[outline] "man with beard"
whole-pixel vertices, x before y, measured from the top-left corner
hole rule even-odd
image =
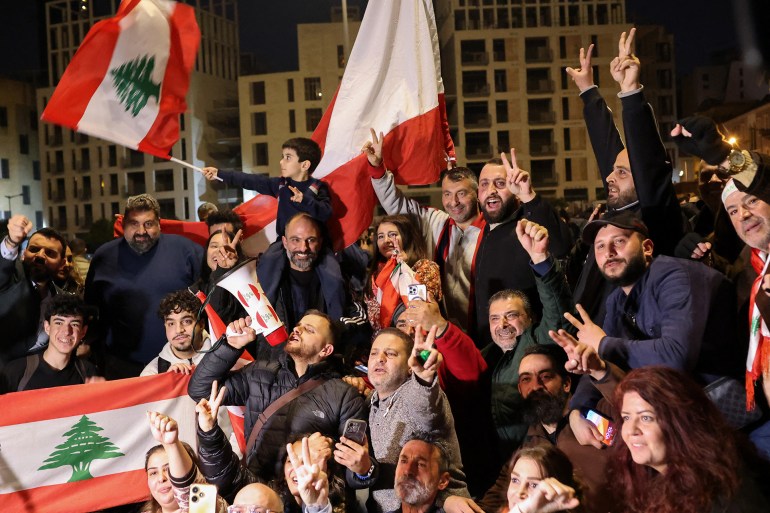
[[[138,376],[146,364],[157,355],[166,340],[163,322],[156,315],[156,309],[165,294],[190,286],[198,277],[203,256],[203,248],[185,237],[160,233],[160,205],[151,195],[143,194],[128,198],[123,219],[123,237],[104,244],[94,253],[85,286],[85,301],[99,308],[99,320],[91,330],[99,340],[106,339],[106,347],[99,345],[92,347],[97,362],[103,369],[108,379]]]
[[[403,214],[412,214],[419,218],[421,227],[429,253],[428,258],[436,262],[440,268],[446,307],[449,319],[467,331],[473,314],[472,302],[474,282],[474,263],[476,259],[478,241],[483,229],[484,221],[479,211],[477,196],[478,190],[478,181],[473,171],[464,167],[457,167],[443,172],[441,180],[443,211],[429,207],[423,207],[416,200],[406,197],[395,184],[394,174],[384,168],[382,156],[382,133],[378,139],[375,131],[371,130],[372,140],[366,143],[363,150],[367,155],[373,188],[382,207],[388,215]]]
[[[201,305],[200,300],[187,289],[183,289],[166,295],[161,301],[157,312],[159,317],[163,319],[167,341],[157,358],[149,362],[142,372],[141,376],[153,375],[169,371],[190,374],[193,366],[198,364],[205,354],[199,351],[208,351],[211,347],[211,341],[209,336],[202,328],[203,322],[196,323],[196,317]]]
[[[665,365],[685,372],[705,385],[722,376],[742,377],[743,352],[736,331],[735,298],[734,288],[724,275],[697,262],[664,256],[653,257],[653,245],[646,225],[631,213],[624,214],[591,222],[584,228],[583,241],[594,246],[597,265],[605,278],[618,288],[607,298],[607,314],[602,327],[594,323],[586,311],[577,304],[580,320],[569,314],[564,316],[577,328],[577,341],[591,347],[605,360],[625,370],[652,365]],[[569,417],[573,430],[581,442],[600,446],[601,435],[574,410]],[[587,397],[591,385],[582,383],[578,386],[572,408],[590,407],[594,400]]]
[[[386,328],[380,331],[373,342],[368,361],[368,377],[375,390],[372,395],[369,419],[371,442],[375,457],[380,466],[377,479],[371,489],[371,496],[374,502],[367,510],[385,512],[397,509],[399,499],[393,489],[394,466],[399,459],[399,451],[414,433],[423,432],[432,434],[446,441],[449,460],[447,494],[469,497],[462,468],[460,449],[454,427],[454,420],[448,401],[438,382],[437,371],[440,362],[438,351],[430,349],[430,354],[423,362],[419,357],[413,340],[399,329]],[[433,326],[425,339],[421,332],[415,334],[417,344],[432,347],[438,327]],[[367,483],[368,479],[359,479],[362,485]]]
[[[672,255],[677,244],[685,233],[687,224],[681,210],[671,181],[672,167],[668,153],[661,140],[652,108],[645,98],[643,87],[639,81],[641,65],[638,58],[633,54],[635,29],[631,29],[627,37],[625,32],[620,36],[617,55],[610,64],[611,75],[620,87],[619,97],[622,107],[622,117],[627,147],[624,146],[610,110],[594,82],[591,60],[593,45],[589,46],[588,51],[580,50],[580,65],[578,69],[566,68],[566,72],[573,80],[580,91],[580,96],[584,103],[584,118],[600,174],[605,184],[608,216],[628,211],[636,212],[649,227],[650,237],[655,243],[655,254]],[[595,260],[591,248],[577,242],[570,259],[569,278],[574,285],[575,300],[584,306],[592,318],[602,323],[605,313],[605,300],[614,288],[605,282],[594,264]]]
[[[443,441],[428,435],[419,433],[411,436],[409,441],[405,443],[399,454],[395,475],[395,493],[402,505],[392,513],[443,513],[444,509],[439,506],[437,499],[439,493],[447,488],[450,482],[449,470],[450,460],[447,449]]]
[[[567,416],[569,409],[568,404],[573,383],[570,375],[565,369],[567,358],[564,350],[554,345],[539,345],[529,347],[520,363],[518,389],[523,399],[523,413],[529,427],[523,447],[542,445],[555,445],[569,457],[582,484],[586,510],[599,512],[620,511],[608,493],[607,473],[609,461],[608,452],[589,446],[580,445],[570,427]],[[506,495],[510,482],[512,458],[501,470],[496,483],[484,496],[479,505],[486,511],[498,511],[506,502]],[[602,400],[596,408],[611,420],[615,418],[615,411],[608,401]],[[607,370],[595,373],[597,381],[603,379]]]
[[[328,314],[332,319],[338,320],[343,316],[346,298],[344,282],[339,264],[323,239],[323,231],[319,221],[305,213],[298,213],[288,220],[285,227],[285,232],[280,241],[274,242],[261,257],[257,266],[257,276],[268,298],[282,322],[287,326],[295,325],[305,311],[312,308]],[[265,344],[258,344],[258,351],[263,351]]]
[[[46,309],[44,304],[60,291],[53,281],[63,261],[66,242],[58,232],[49,228],[43,228],[32,235],[26,248],[22,251],[21,246],[31,231],[33,226],[30,220],[22,215],[11,216],[8,222],[8,234],[0,244],[0,324],[3,328],[4,343],[0,349],[0,368],[5,362],[43,348],[49,339],[43,327],[43,317],[41,313]]]
[[[506,289],[521,291],[529,300],[535,313],[539,314],[541,310],[534,276],[529,269],[529,256],[520,243],[516,233],[518,222],[523,219],[539,224],[547,230],[550,241],[550,253],[557,259],[563,258],[569,250],[570,238],[569,230],[556,211],[542,196],[537,194],[533,188],[530,173],[518,167],[514,150],[512,148],[510,162],[503,153],[500,159],[493,159],[482,168],[479,180],[479,200],[486,223],[477,255],[476,264],[475,297],[476,335],[474,339],[479,347],[484,347],[491,341],[488,320],[489,300],[496,292]]]
[[[365,400],[356,389],[343,381],[341,360],[334,355],[335,345],[340,339],[339,324],[320,311],[309,310],[298,322],[279,356],[272,360],[259,359],[234,372],[230,372],[246,346],[257,338],[249,317],[235,321],[228,326],[227,342],[207,353],[192,374],[188,388],[189,395],[196,401],[210,397],[213,381],[226,389],[223,405],[245,407],[245,436],[248,441],[245,459],[249,472],[243,470],[238,459],[234,459],[221,429],[197,430],[202,461],[201,469],[209,482],[217,485],[221,496],[230,497],[245,484],[256,478],[265,482],[283,475],[283,462],[278,456],[292,433],[319,433],[337,439],[343,434],[347,419],[366,419],[367,412]],[[281,401],[277,410],[268,410],[276,401]],[[365,469],[355,469],[359,473],[366,474]]]

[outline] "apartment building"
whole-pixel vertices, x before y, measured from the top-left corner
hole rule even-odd
[[[39,134],[44,222],[71,236],[87,232],[97,219],[110,219],[122,211],[128,196],[143,193],[153,194],[160,202],[162,218],[196,220],[196,208],[203,201],[239,202],[239,192],[211,187],[198,171],[52,124],[41,124]],[[195,165],[236,166],[240,164],[240,150],[237,118],[237,82],[239,59],[237,5],[235,0],[190,0],[186,2],[194,7],[201,32],[201,42],[187,97],[188,110],[180,119],[180,139],[172,150],[172,156]],[[64,70],[90,28],[100,20],[114,15],[118,3],[113,0],[96,1],[49,1],[45,6],[49,77],[49,87],[37,90],[37,111],[42,112]]]

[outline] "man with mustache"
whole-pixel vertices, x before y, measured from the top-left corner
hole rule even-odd
[[[698,262],[664,256],[653,257],[653,244],[647,226],[630,212],[591,222],[584,229],[583,242],[593,245],[597,265],[603,276],[618,288],[607,298],[607,313],[602,326],[595,324],[586,311],[577,304],[580,319],[568,314],[564,316],[577,328],[577,341],[593,348],[601,358],[626,370],[651,365],[664,365],[686,372],[705,386],[722,376],[741,377],[745,350],[741,351],[736,328],[735,289],[724,275]],[[591,405],[590,385],[581,383],[577,389],[570,418],[573,430],[581,443],[601,446],[601,434],[581,417],[577,409]]]
[[[479,180],[479,200],[486,223],[476,258],[475,308],[476,335],[474,339],[480,349],[491,342],[488,320],[489,300],[496,292],[506,289],[520,291],[530,302],[535,313],[539,314],[541,310],[535,279],[529,268],[530,257],[520,243],[516,233],[518,222],[523,219],[544,226],[548,233],[550,254],[557,259],[564,258],[569,250],[570,238],[569,230],[556,211],[543,197],[535,192],[529,172],[518,167],[514,150],[512,148],[510,162],[503,153],[500,159],[493,159],[482,168]]]
[[[325,313],[335,320],[339,320],[343,315],[346,299],[344,282],[339,264],[329,248],[329,244],[324,244],[322,227],[318,220],[305,213],[297,213],[287,221],[281,243],[275,242],[268,251],[261,256],[257,268],[257,276],[269,300],[282,322],[287,326],[295,326],[306,310],[315,309]],[[265,344],[259,343],[258,348],[260,356],[264,356]],[[278,250],[279,243],[283,245],[283,250]]]
[[[92,348],[96,360],[108,379],[138,376],[146,364],[156,356],[167,340],[163,323],[156,315],[156,309],[163,297],[168,293],[188,287],[198,278],[204,249],[190,240],[178,235],[162,234],[160,226],[160,207],[156,199],[145,193],[127,199],[123,220],[123,237],[104,244],[94,253],[85,285],[85,301],[99,308],[99,319],[89,332],[97,336],[97,340],[106,340],[106,346],[97,345]]]
[[[0,324],[3,328],[4,343],[0,349],[0,368],[5,362],[43,348],[49,339],[43,327],[42,315],[47,301],[61,291],[55,285],[53,281],[63,261],[66,242],[60,234],[51,228],[42,228],[32,235],[26,248],[22,250],[22,243],[26,240],[33,228],[32,222],[24,215],[15,215],[8,220],[8,234],[0,243]]]
[[[196,322],[197,314],[201,304],[199,299],[186,288],[166,295],[161,301],[158,310],[158,316],[163,319],[167,340],[158,357],[149,362],[142,372],[141,376],[153,375],[169,371],[186,374],[190,374],[194,365],[198,364],[205,354],[198,351],[211,349],[211,339],[203,329],[203,321]]]
[[[641,64],[633,52],[636,29],[631,28],[627,36],[624,31],[618,41],[618,54],[610,63],[610,73],[621,89],[619,94],[626,143],[625,147],[613,119],[613,115],[594,82],[591,61],[593,46],[580,50],[580,68],[566,68],[566,72],[577,86],[584,104],[583,114],[600,173],[607,192],[607,216],[629,211],[636,212],[649,228],[651,238],[655,243],[655,255],[673,255],[675,247],[685,233],[686,220],[683,216],[671,181],[672,167],[668,153],[661,140],[653,110],[645,98],[644,89],[639,80]],[[578,242],[573,251],[568,275],[574,286],[574,297],[598,323],[602,323],[605,313],[605,300],[615,287],[604,281],[596,265],[591,247]]]
[[[444,509],[438,505],[436,500],[440,492],[446,489],[449,485],[450,479],[449,475],[450,459],[444,442],[425,434],[418,434],[411,436],[400,451],[396,468],[395,486],[394,490],[396,495],[401,502],[401,506],[394,513],[408,512],[419,513],[443,513]]]
[[[555,445],[569,457],[584,487],[587,511],[618,511],[607,491],[608,452],[579,444],[568,423],[569,402],[573,385],[571,376],[565,369],[567,358],[565,351],[554,345],[536,345],[528,348],[519,366],[518,390],[523,399],[523,414],[529,425],[523,447],[542,445]],[[486,492],[479,505],[486,511],[496,511],[507,502],[506,496],[511,476],[511,460],[501,470],[495,485]],[[614,418],[615,412],[610,403],[602,400],[596,409],[609,418]],[[616,367],[606,366],[604,370],[595,372],[590,376],[602,381],[608,372],[618,372]]]

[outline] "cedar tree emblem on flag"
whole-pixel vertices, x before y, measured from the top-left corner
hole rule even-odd
[[[133,117],[137,116],[147,103],[150,97],[154,97],[159,102],[160,88],[161,84],[152,81],[152,75],[155,65],[155,57],[144,55],[110,70],[110,74],[120,102],[128,113],[129,109]]]
[[[38,470],[51,469],[70,465],[74,472],[68,482],[73,482],[91,479],[90,466],[94,460],[116,458],[124,455],[109,439],[96,432],[104,430],[84,414],[77,423],[62,436],[69,437],[65,442],[57,446],[55,451],[44,461],[45,465],[41,466]]]

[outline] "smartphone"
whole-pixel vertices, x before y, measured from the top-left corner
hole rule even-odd
[[[407,297],[409,301],[417,299],[423,301],[427,301],[427,290],[426,285],[419,283],[415,283],[407,285]]]
[[[348,419],[345,424],[343,436],[346,438],[351,440],[360,445],[364,445],[366,434],[367,423],[365,421],[357,419]]]
[[[608,446],[613,444],[616,432],[614,423],[608,418],[602,414],[592,409],[586,413],[586,419],[595,425],[603,437],[602,443]]]
[[[190,491],[189,508],[189,513],[216,513],[216,507],[217,489],[215,485],[207,484],[196,484],[191,485]]]
[[[368,376],[368,367],[362,363],[358,363],[360,364],[355,365],[354,369],[365,376]]]

